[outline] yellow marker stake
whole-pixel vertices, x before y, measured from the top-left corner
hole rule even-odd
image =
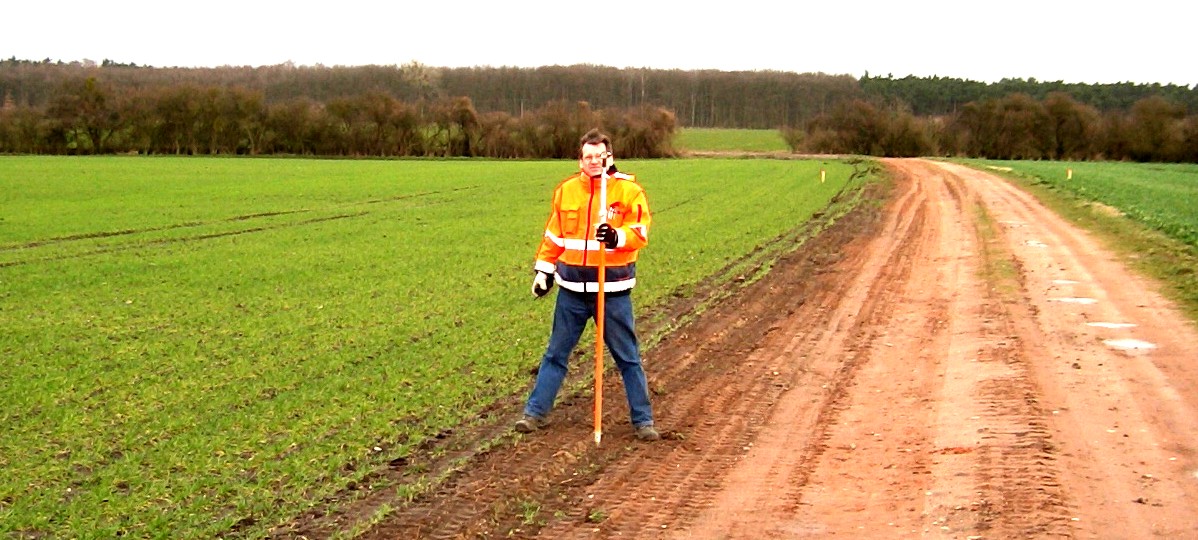
[[[820,172],[820,177],[821,183],[825,183],[826,171],[822,168]]]
[[[1072,178],[1072,170],[1071,168],[1067,168],[1067,180],[1071,180]]]

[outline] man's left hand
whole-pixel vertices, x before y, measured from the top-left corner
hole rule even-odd
[[[547,294],[554,284],[554,275],[546,272],[536,271],[531,291],[534,297],[539,298]]]
[[[603,223],[598,226],[596,234],[596,240],[606,245],[606,249],[616,249],[619,241],[617,231],[607,223]]]

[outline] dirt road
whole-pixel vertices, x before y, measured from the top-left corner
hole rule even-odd
[[[993,176],[958,166],[919,160],[892,160],[897,186],[884,210],[859,213],[779,263],[775,271],[647,352],[646,361],[659,424],[667,439],[650,445],[634,441],[617,398],[606,416],[607,435],[600,449],[591,443],[590,400],[586,395],[559,405],[552,428],[494,448],[469,450],[473,460],[436,492],[401,507],[363,535],[368,538],[822,538],[1198,538],[1198,332],[1143,280],[1129,273],[1088,235],[1062,221],[1025,194]],[[520,404],[513,402],[494,413],[514,421]],[[618,377],[609,377],[608,396],[620,397]]]

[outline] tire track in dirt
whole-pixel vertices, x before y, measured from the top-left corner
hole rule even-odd
[[[854,332],[849,346],[834,340],[818,343],[819,354],[844,358],[841,372],[855,369],[846,394],[837,396],[814,426],[793,422],[792,407],[779,406],[779,431],[788,434],[809,429],[821,431],[825,450],[808,451],[800,461],[782,459],[766,468],[789,467],[809,471],[779,484],[760,474],[762,463],[742,466],[744,483],[725,486],[725,493],[753,492],[762,502],[778,491],[797,491],[792,507],[716,505],[711,518],[680,535],[701,538],[737,538],[848,535],[883,537],[922,535],[1017,536],[1059,531],[1066,519],[1060,496],[1050,486],[1058,484],[1045,428],[1038,422],[1037,391],[1023,371],[1005,366],[978,374],[970,363],[1003,360],[1010,334],[978,274],[978,236],[973,227],[974,197],[951,177],[899,168],[911,194],[896,205],[895,223],[906,220],[918,226],[884,228],[883,238],[900,238],[904,241],[878,240],[869,250],[887,269],[872,276],[868,263],[858,273],[867,301],[847,295],[839,309],[863,307],[862,328]],[[797,450],[789,434],[779,447]],[[868,309],[870,299],[883,308]]]
[[[406,202],[411,199],[420,199],[446,193],[474,190],[480,186],[469,186],[442,191],[433,191],[330,205],[322,210],[312,209],[301,209],[254,213],[215,219],[186,222],[161,226],[98,232],[45,238],[21,243],[0,244],[0,255],[15,253],[19,256],[10,260],[0,260],[0,268],[20,265],[81,258],[104,254],[143,249],[165,245],[190,243],[275,230],[283,230],[345,219],[351,219],[370,215],[373,211],[365,210],[337,213],[285,222],[210,232],[196,231],[172,237],[147,239],[140,239],[141,235],[218,226],[234,223],[253,223],[268,218],[317,214],[344,208],[395,202]],[[92,247],[76,243],[95,240],[120,240],[111,244]],[[63,253],[40,254],[38,252],[73,244],[78,246]]]
[[[902,162],[895,164],[901,185],[910,191],[894,207],[891,224],[866,251],[873,260],[854,269],[856,282],[840,300],[837,310],[860,310],[848,330],[832,316],[828,338],[817,339],[812,354],[840,359],[844,391],[836,394],[814,425],[793,421],[804,404],[796,400],[782,406],[761,437],[761,447],[778,446],[782,450],[757,452],[733,473],[724,493],[752,492],[758,503],[737,504],[744,496],[728,496],[708,511],[705,518],[677,536],[692,538],[782,538],[844,535],[866,537],[948,536],[994,534],[999,537],[1028,530],[1016,520],[1059,522],[1064,511],[1050,494],[1011,492],[1037,474],[1051,482],[1054,470],[1036,465],[1041,456],[1012,452],[1004,440],[975,440],[979,429],[1027,434],[1037,412],[1013,406],[1036,392],[1022,378],[1003,370],[988,376],[975,374],[972,363],[983,359],[985,350],[1004,343],[1004,331],[985,316],[986,287],[977,274],[977,242],[969,193],[950,178],[907,167]],[[979,513],[987,496],[1002,501],[1021,499],[1023,507],[1042,509],[1048,514]],[[793,432],[819,431],[820,445],[796,460],[773,456],[796,451]],[[780,483],[759,471],[782,466],[799,471]],[[774,493],[789,493],[789,505],[768,504]],[[975,386],[989,389],[979,398]]]
[[[1004,307],[1003,291],[1015,289],[1020,284],[1002,263],[1010,256],[1005,248],[996,247],[989,220],[974,188],[959,178],[928,167],[925,162],[892,162],[923,181],[943,186],[953,194],[953,207],[943,214],[937,260],[953,264],[937,264],[939,292],[947,307],[944,316],[945,332],[936,351],[936,364],[941,378],[932,396],[936,406],[930,424],[936,427],[931,444],[930,480],[919,525],[910,532],[928,536],[988,538],[1070,536],[1068,513],[1061,490],[1052,435],[1045,425],[1039,385],[1030,377],[1012,317]],[[915,289],[934,290],[935,285]]]
[[[797,363],[801,378],[775,410],[770,421],[742,465],[733,470],[714,505],[694,522],[674,535],[683,538],[762,538],[799,536],[822,533],[820,526],[796,522],[791,518],[804,503],[803,492],[819,460],[837,443],[831,432],[844,413],[859,370],[865,366],[869,350],[862,344],[878,338],[871,327],[879,320],[889,317],[894,305],[893,300],[912,271],[910,255],[927,223],[926,196],[909,183],[875,242],[880,248],[859,250],[854,258],[843,261],[836,273],[849,276],[830,291],[827,302],[808,314],[796,314],[788,326],[788,343],[767,352],[775,364]]]
[[[108,246],[46,256],[33,256],[23,259],[0,261],[0,268],[20,265],[81,258],[124,251],[139,250],[160,246],[203,241],[227,237],[244,235],[273,230],[304,226],[345,219],[350,219],[368,215],[367,211],[354,214],[339,214],[302,220],[281,224],[260,226],[219,232],[199,234],[181,237],[146,240],[134,243],[117,244]]]
[[[1198,376],[1192,366],[1198,355],[1198,333],[1150,284],[1127,270],[1086,233],[1071,226],[1022,191],[990,175],[949,163],[937,166],[973,185],[996,223],[1002,224],[1005,249],[1019,270],[1020,288],[1012,301],[1004,303],[1012,333],[1021,337],[1015,353],[1020,365],[1041,391],[1044,430],[1052,432],[1063,491],[1068,495],[1074,536],[1084,538],[1198,537],[1198,511],[1192,501],[1198,500]],[[1133,337],[1155,344],[1155,349],[1120,351],[1103,342],[1108,339]],[[1106,323],[1133,324],[1125,328],[1106,328]]]
[[[921,226],[906,232],[911,237],[892,264],[902,265],[906,270],[887,283],[889,291],[881,300],[889,307],[867,322],[869,333],[853,345],[861,349],[862,365],[850,391],[838,406],[841,411],[827,432],[829,451],[807,466],[813,470],[808,482],[799,491],[802,504],[782,519],[792,536],[846,535],[865,537],[898,537],[926,531],[925,493],[930,495],[938,469],[933,461],[936,445],[937,405],[944,396],[937,396],[943,371],[943,359],[951,348],[949,324],[953,315],[954,293],[968,272],[960,267],[960,260],[968,258],[968,244],[957,248],[966,254],[944,253],[942,236],[950,236],[953,243],[963,240],[959,193],[940,178],[915,178],[910,171],[900,171],[898,181],[919,195],[917,205],[910,209],[896,208],[900,215],[907,212],[923,216]],[[881,243],[879,251],[885,253],[894,249]]]

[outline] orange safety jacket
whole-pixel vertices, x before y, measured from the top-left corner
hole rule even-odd
[[[600,178],[589,178],[581,171],[560,183],[554,191],[551,210],[537,255],[535,270],[555,274],[555,280],[563,288],[578,292],[598,292],[598,250],[605,246],[595,239],[596,229],[603,220],[601,215]],[[635,181],[635,176],[617,172],[607,178],[607,223],[617,230],[618,246],[605,252],[605,292],[628,291],[636,285],[635,270],[638,251],[648,243],[648,233],[651,217],[644,189]]]

